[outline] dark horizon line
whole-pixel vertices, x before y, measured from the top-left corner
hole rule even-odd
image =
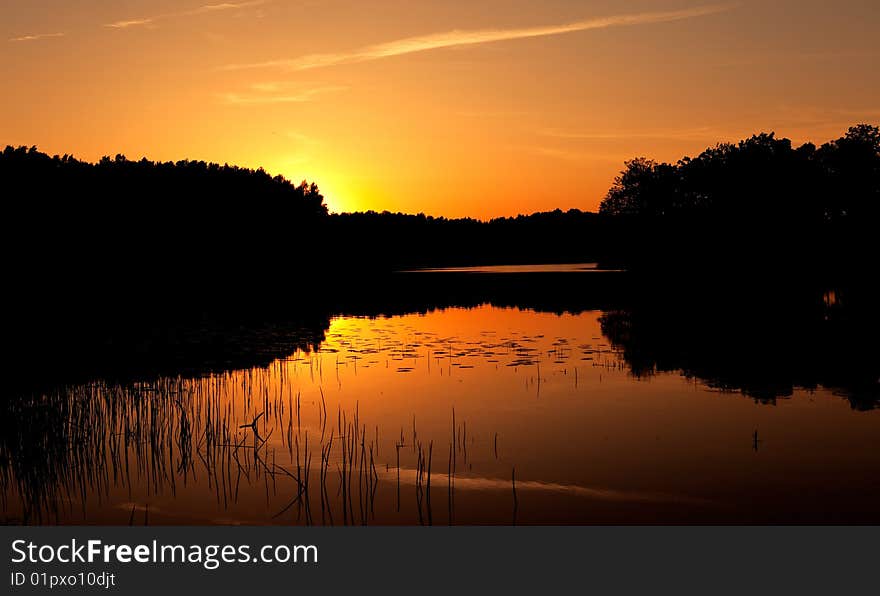
[[[594,209],[583,209],[575,206],[565,209],[558,207],[551,209],[534,211],[530,213],[522,212],[511,215],[502,215],[490,217],[468,216],[452,216],[429,214],[423,211],[411,212],[371,209],[359,211],[328,211],[329,216],[344,216],[366,214],[388,215],[414,217],[424,217],[428,219],[453,221],[490,223],[495,221],[510,220],[535,216],[565,213],[582,214],[601,217],[601,203],[603,197]],[[202,159],[158,160],[153,160],[145,156],[135,160],[130,159],[118,152],[114,157],[105,154],[95,162],[79,159],[73,153],[55,154],[42,153],[53,159],[71,159],[80,163],[94,166],[106,161],[123,160],[133,163],[147,162],[157,164],[203,163],[210,167],[227,168],[264,173],[274,179],[278,177],[293,185],[294,181],[283,174],[271,174],[262,166],[255,168],[241,166],[227,162],[221,163]],[[777,140],[792,142],[788,137],[776,137],[776,131],[761,131],[738,141],[720,141],[705,149],[704,152],[715,148],[733,145],[763,136],[768,136]],[[18,145],[6,144],[6,150],[24,149],[41,153],[37,145]],[[817,146],[811,141],[804,141],[801,146]],[[630,160],[624,160],[621,165],[625,168]],[[311,183],[304,177],[301,183],[306,184]],[[687,160],[689,156],[684,156],[677,163]],[[865,122],[855,126],[872,126]],[[634,161],[645,157],[633,157]]]
[[[258,173],[262,172],[273,179],[280,178],[294,186],[294,181],[282,174],[273,174],[269,172],[262,166],[256,168],[200,159],[185,158],[177,160],[154,160],[144,156],[137,159],[128,158],[125,154],[118,153],[114,156],[104,155],[96,161],[91,161],[80,159],[74,153],[52,154],[42,152],[38,145],[15,145],[6,143],[5,151],[25,150],[42,154],[50,159],[65,160],[69,159],[85,165],[96,166],[105,161],[117,161],[121,159],[131,163],[138,163],[145,162],[156,165],[174,165],[182,163],[202,163],[209,167],[228,168]],[[520,212],[513,215],[502,215],[484,218],[473,216],[453,216],[429,214],[422,211],[414,212],[392,211],[388,209],[369,209],[358,211],[328,211],[328,216],[367,215],[388,215],[412,217],[424,217],[430,219],[453,221],[473,221],[483,223],[490,223],[494,221],[509,219],[526,218],[538,215],[561,213],[572,213],[599,216],[598,206],[592,210],[573,207],[565,209],[558,207],[551,209],[529,212]],[[308,186],[314,182],[304,177],[301,183]]]

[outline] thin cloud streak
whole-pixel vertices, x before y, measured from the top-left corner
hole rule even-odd
[[[136,19],[122,20],[103,25],[108,28],[123,29],[134,27],[154,25],[157,21],[173,18],[198,15],[217,12],[242,9],[267,4],[270,0],[252,0],[244,2],[209,4],[190,10],[172,13],[168,13],[154,16]]]
[[[58,31],[57,33],[53,33],[31,34],[13,38],[12,38],[7,41],[14,42],[19,42],[34,41],[44,39],[62,37],[66,34]]]
[[[158,17],[154,18],[150,18],[127,20],[119,21],[112,23],[106,24],[105,27],[119,29],[123,29],[131,27],[144,26],[152,24]]]
[[[248,64],[236,64],[225,66],[228,70],[255,68],[282,68],[295,71],[363,62],[437,49],[481,44],[520,39],[533,38],[614,27],[640,25],[669,22],[706,16],[728,11],[738,6],[738,4],[716,4],[680,10],[617,15],[579,21],[567,24],[510,29],[460,30],[407,38],[370,46],[344,53],[311,54],[291,59],[284,59]]]
[[[531,152],[548,157],[558,159],[577,162],[596,161],[600,161],[617,162],[625,160],[628,156],[622,153],[618,154],[606,154],[572,151],[556,148],[540,146],[524,148]]]
[[[618,140],[646,139],[653,140],[694,140],[715,139],[723,137],[736,136],[716,128],[708,127],[696,127],[698,128],[632,131],[583,132],[554,129],[548,129],[541,131],[541,135],[556,138],[574,140],[609,140],[613,141]]]
[[[232,105],[261,105],[310,102],[315,100],[321,95],[334,92],[348,90],[347,86],[331,86],[319,87],[281,94],[270,94],[279,90],[271,84],[263,86],[255,85],[251,87],[258,91],[263,91],[267,93],[256,93],[248,94],[230,93],[220,94],[221,99],[226,103]]]
[[[255,0],[255,1],[236,3],[221,3],[209,5],[205,5],[191,12],[192,14],[196,14],[226,10],[244,8],[264,4],[266,0]]]

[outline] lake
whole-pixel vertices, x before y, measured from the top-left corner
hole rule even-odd
[[[712,308],[672,307],[664,300],[595,305],[592,290],[559,287],[564,276],[596,278],[593,266],[510,269],[516,279],[527,279],[530,296],[543,278],[566,306],[556,309],[528,300],[481,298],[483,285],[472,301],[459,296],[444,303],[383,309],[372,304],[359,315],[351,305],[335,308],[304,343],[297,341],[298,327],[287,327],[233,341],[253,345],[263,359],[215,363],[207,370],[180,369],[129,375],[93,374],[90,379],[22,392],[6,406],[1,462],[5,522],[99,524],[436,524],[833,523],[880,521],[880,411],[877,405],[876,364],[851,335],[850,314],[843,318],[838,293],[818,293],[804,309],[760,310],[727,300]],[[583,292],[582,309],[569,306]]]

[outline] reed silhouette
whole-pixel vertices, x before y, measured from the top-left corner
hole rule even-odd
[[[198,162],[159,163],[108,157],[94,164],[10,146],[0,154],[0,184],[7,199],[3,243],[7,257],[5,327],[9,369],[0,406],[0,478],[4,499],[19,498],[26,523],[62,520],[63,510],[131,484],[130,474],[148,479],[153,491],[171,491],[197,474],[206,475],[219,503],[234,500],[242,478],[287,498],[274,515],[307,523],[328,523],[370,523],[379,482],[379,427],[372,438],[358,412],[337,412],[335,426],[324,402],[316,405],[319,433],[303,428],[300,396],[271,390],[261,375],[289,355],[318,349],[334,315],[381,316],[487,304],[558,313],[603,310],[602,329],[635,377],[669,370],[769,404],[801,388],[829,387],[860,411],[880,406],[875,234],[880,202],[880,132],[862,124],[821,148],[763,134],[666,165],[639,158],[628,163],[597,213],[555,211],[489,221],[384,213],[329,214],[316,184],[295,184],[265,172]],[[445,488],[440,492],[432,472],[433,442],[420,440],[415,427],[396,443],[397,507],[408,501],[422,523],[434,523],[444,491],[450,524],[454,521],[456,470],[468,467],[468,433],[454,413]],[[595,261],[624,271],[524,274],[424,273],[402,271],[416,266]],[[232,376],[249,391],[248,411],[233,412],[215,380]],[[401,455],[411,459],[416,499],[400,491]],[[278,465],[266,442],[279,434],[295,466]],[[158,512],[136,502],[128,515],[131,523],[154,519]],[[509,468],[514,521],[519,507],[515,470]],[[487,443],[499,460],[497,432]]]
[[[773,287],[798,298],[831,288],[872,286],[877,267],[872,241],[880,203],[880,130],[860,124],[836,140],[815,148],[763,133],[735,144],[722,144],[672,165],[637,159],[629,162],[596,213],[558,211],[487,221],[385,213],[329,214],[317,186],[232,166],[190,161],[169,162],[131,161],[120,155],[90,164],[67,155],[51,157],[32,148],[6,148],[0,155],[0,183],[7,198],[6,235],[8,303],[6,332],[22,386],[35,376],[32,365],[52,353],[72,354],[56,376],[66,380],[88,363],[102,363],[87,373],[127,375],[124,362],[139,362],[134,373],[244,367],[263,362],[293,347],[270,336],[284,327],[317,344],[331,315],[422,311],[449,305],[475,305],[486,302],[560,312],[589,308],[619,310],[634,295],[654,292],[656,287],[698,283],[703,303],[727,305],[730,286],[764,295]],[[529,276],[426,275],[393,273],[406,267],[515,262],[561,262],[591,259],[628,268],[628,273],[576,276],[542,274],[539,285]],[[685,297],[670,304],[690,304],[690,315],[706,311]],[[236,346],[258,346],[262,353],[244,354]],[[270,334],[254,342],[247,335]]]
[[[369,437],[357,407],[352,411],[339,410],[335,424],[321,408],[302,415],[298,394],[272,384],[271,379],[281,368],[193,379],[167,378],[140,384],[97,383],[73,386],[4,403],[0,428],[0,489],[4,514],[17,509],[21,517],[1,519],[6,523],[43,524],[63,523],[80,515],[87,520],[87,509],[108,500],[115,490],[137,491],[142,501],[131,503],[129,525],[142,518],[148,525],[149,499],[178,494],[189,485],[205,487],[224,510],[238,503],[242,491],[266,488],[267,505],[281,503],[266,516],[271,520],[306,525],[319,523],[312,504],[320,507],[320,525],[367,525],[376,518],[375,502],[379,486],[379,436]],[[415,475],[414,516],[432,523],[431,466],[433,443],[424,448],[419,442],[410,469]],[[254,396],[236,407],[234,394],[239,383]],[[305,417],[321,426],[321,435],[310,435]],[[317,472],[312,465],[315,449],[320,451]],[[450,479],[449,499],[455,489]]]
[[[69,382],[12,391],[0,403],[0,480],[6,511],[21,510],[21,517],[9,522],[50,523],[87,516],[86,508],[134,485],[141,496],[122,513],[133,524],[162,514],[147,501],[175,495],[187,485],[208,485],[218,504],[234,509],[242,493],[267,492],[268,522],[312,524],[367,524],[396,512],[403,523],[456,523],[456,478],[467,474],[474,456],[513,466],[495,429],[484,429],[475,453],[472,427],[452,409],[447,467],[432,472],[433,438],[426,438],[414,415],[411,432],[402,430],[393,450],[380,452],[380,436],[394,437],[397,430],[369,424],[360,407],[330,411],[324,396],[306,403],[284,366],[289,359],[307,359],[309,368],[331,319],[314,316],[314,327],[241,321],[241,329],[228,323],[204,330],[205,338],[229,333],[221,345],[238,346],[224,362],[196,343],[176,370],[167,360],[157,369],[150,358],[120,358],[121,370],[113,371],[109,360],[93,372],[83,365]],[[617,352],[592,360],[591,366],[626,366],[639,378],[669,370],[693,377],[721,390],[771,404],[800,388],[829,387],[860,411],[880,406],[880,355],[870,342],[878,330],[875,297],[845,287],[830,291],[730,295],[722,304],[689,287],[665,292],[662,299],[647,299],[637,286],[620,296],[600,296],[573,280],[598,278],[590,274],[551,275],[540,293],[517,300],[515,286],[495,283],[495,295],[486,291],[505,274],[463,277],[475,280],[470,298],[442,295],[416,308],[413,296],[378,311],[373,303],[358,312],[355,296],[338,303],[349,315],[376,316],[428,311],[458,304],[469,308],[487,302],[542,311],[554,287],[561,295],[553,307],[574,313],[602,308],[602,330]],[[521,523],[522,491],[511,466],[508,489],[514,522]],[[535,367],[532,353],[514,350],[510,357],[521,366]],[[376,511],[380,482],[385,481],[385,509]],[[154,348],[160,357],[169,349],[163,338]],[[556,344],[549,357],[556,360],[564,346]],[[35,376],[54,363],[43,360]],[[388,498],[396,476],[396,498]],[[540,387],[540,367],[533,382]],[[404,294],[406,282],[396,288]]]

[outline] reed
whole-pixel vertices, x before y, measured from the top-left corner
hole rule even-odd
[[[131,384],[101,382],[67,387],[17,400],[4,408],[18,420],[27,420],[28,440],[10,435],[0,443],[0,485],[5,511],[15,510],[23,523],[55,523],[89,515],[87,506],[94,502],[111,502],[121,491],[128,494],[127,506],[119,512],[119,524],[138,522],[140,503],[206,489],[217,511],[243,511],[242,494],[264,499],[267,519],[300,524],[370,524],[380,515],[385,521],[396,512],[403,523],[434,524],[433,506],[437,498],[433,465],[433,446],[436,439],[421,431],[413,415],[411,434],[402,428],[393,441],[394,455],[382,444],[383,430],[378,424],[368,424],[357,401],[351,409],[338,404],[336,424],[329,422],[330,404],[321,389],[316,391],[315,407],[302,407],[307,398],[278,364],[265,371],[226,372],[194,379],[176,377]],[[451,435],[448,439],[447,486],[448,523],[455,523],[455,489],[458,460],[469,457],[470,427],[453,409]],[[410,472],[415,471],[415,512],[404,497],[404,475]],[[153,507],[144,507],[144,524],[159,515]],[[497,432],[492,446],[498,458]],[[113,509],[104,510],[112,522]],[[490,434],[481,443],[493,440]]]

